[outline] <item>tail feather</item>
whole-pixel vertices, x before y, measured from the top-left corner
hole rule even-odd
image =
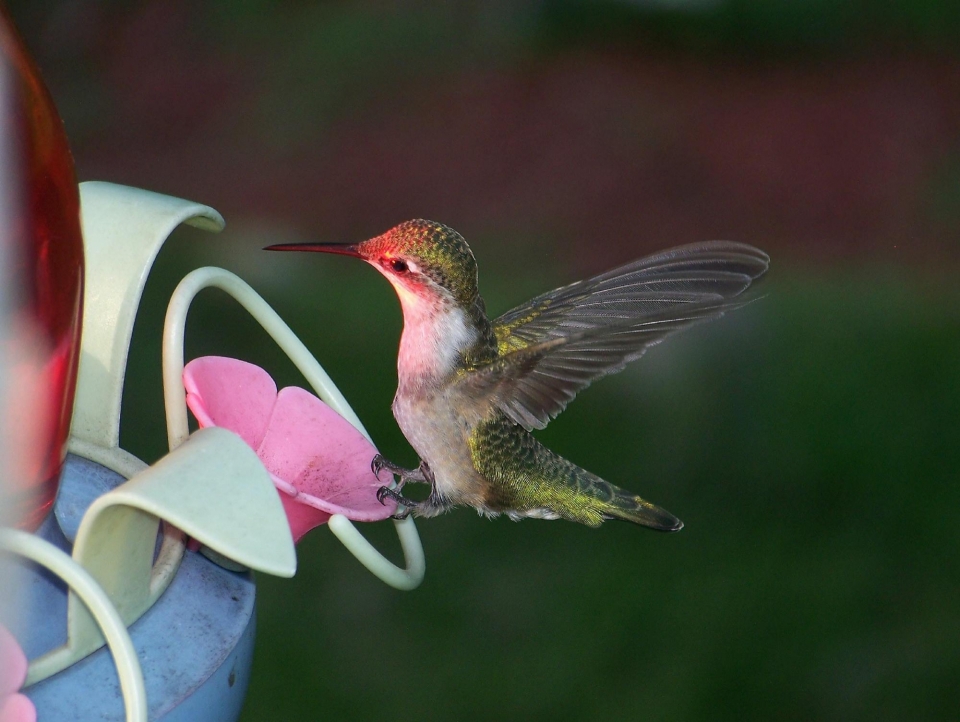
[[[634,494],[618,488],[613,499],[605,504],[603,510],[604,518],[624,520],[660,531],[669,532],[679,531],[684,526],[682,521],[666,510],[649,502]]]
[[[567,474],[561,478],[563,487],[574,491],[567,501],[566,509],[558,509],[560,515],[595,527],[605,520],[616,519],[630,522],[662,532],[675,532],[683,528],[683,522],[666,510],[647,501],[634,493],[619,487],[584,470],[563,459]]]
[[[476,427],[470,440],[474,468],[487,485],[482,510],[492,513],[505,513],[515,519],[527,517],[561,518],[595,527],[607,519],[620,519],[661,531],[679,531],[684,524],[669,512],[624,489],[620,488],[585,470],[547,448],[522,427],[512,422],[501,412]]]

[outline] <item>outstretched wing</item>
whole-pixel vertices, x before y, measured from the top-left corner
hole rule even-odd
[[[719,241],[693,244],[670,249],[591,278],[545,293],[493,321],[499,348],[498,359],[465,375],[460,383],[469,384],[525,429],[544,428],[579,392],[597,378],[618,371],[669,334],[698,321],[716,317],[728,310],[745,304],[740,296],[769,266],[768,255],[746,244]]]

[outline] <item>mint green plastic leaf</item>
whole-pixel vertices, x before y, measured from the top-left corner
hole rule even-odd
[[[85,182],[80,185],[81,213],[85,259],[85,287],[81,349],[77,388],[71,430],[71,448],[127,476],[139,470],[139,464],[118,449],[121,400],[128,350],[138,306],[149,271],[158,252],[169,235],[181,222],[214,232],[223,229],[224,220],[218,212],[205,205],[144,190],[103,182]]]
[[[289,578],[296,572],[296,555],[286,516],[269,475],[251,448],[236,434],[218,427],[199,430],[174,451],[117,488],[96,499],[85,514],[76,538],[72,557],[102,586],[126,625],[133,623],[151,606],[165,587],[158,587],[153,558],[161,518],[222,555],[251,569]],[[68,603],[68,644],[33,662],[39,680],[90,654],[104,644],[102,633],[85,605],[72,593]]]

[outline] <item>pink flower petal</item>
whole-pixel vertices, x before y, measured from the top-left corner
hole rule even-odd
[[[26,678],[28,662],[17,641],[4,626],[0,625],[0,722],[36,722],[36,711],[34,705],[26,696],[17,693]]]
[[[294,542],[297,543],[310,530],[328,521],[331,514],[300,502],[286,493],[280,492],[280,498],[287,516]]]
[[[19,690],[26,678],[28,662],[16,639],[4,626],[0,624],[0,697],[12,694]]]
[[[396,512],[396,503],[381,504],[376,497],[377,490],[393,478],[384,470],[378,480],[369,466],[377,450],[359,431],[314,395],[298,387],[288,387],[277,393],[275,383],[263,369],[239,360],[219,357],[197,358],[185,367],[183,376],[188,405],[202,427],[219,426],[238,433],[258,454],[271,476],[287,514],[294,540],[298,541],[307,531],[327,521],[332,513],[338,513],[356,521],[375,521],[387,518]]]
[[[262,442],[277,395],[277,387],[268,373],[258,366],[231,358],[208,356],[193,360],[184,367],[183,380],[187,393],[187,404],[202,427],[215,426],[226,428],[238,434],[255,450]]]
[[[376,452],[376,448],[348,422],[312,394],[298,387],[289,387],[280,391],[271,421],[258,452],[261,459],[271,473],[292,484],[300,492],[297,501],[330,513],[339,513],[359,522],[385,519],[396,511],[395,504],[382,505],[376,498],[376,491],[389,481],[388,472],[382,472],[382,481],[373,474],[370,464]]]
[[[8,697],[0,699],[0,722],[36,722],[37,719],[35,706],[29,698],[22,694],[15,694]]]

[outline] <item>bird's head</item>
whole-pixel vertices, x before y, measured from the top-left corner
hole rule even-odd
[[[372,265],[391,282],[405,307],[408,302],[425,301],[452,302],[463,308],[475,302],[478,293],[476,261],[471,250],[462,236],[456,231],[439,223],[419,219],[401,223],[383,234],[357,244],[319,243],[269,245],[265,250],[326,252],[358,257]]]

